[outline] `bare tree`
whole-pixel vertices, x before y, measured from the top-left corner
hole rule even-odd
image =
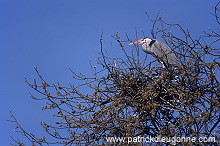
[[[109,57],[104,49],[102,35],[100,41],[101,53],[96,66],[91,65],[92,77],[88,77],[82,74],[77,74],[72,70],[74,79],[80,83],[76,85],[70,84],[68,88],[59,84],[50,84],[39,74],[37,67],[35,69],[39,77],[39,81],[30,82],[25,80],[28,85],[36,91],[45,97],[41,98],[30,96],[36,100],[45,100],[47,105],[42,106],[42,110],[51,110],[55,111],[54,118],[54,123],[48,123],[40,122],[47,134],[40,137],[28,132],[23,128],[12,113],[12,121],[17,124],[16,131],[20,133],[28,139],[32,145],[50,145],[54,144],[71,145],[134,145],[148,144],[149,145],[164,144],[193,145],[220,145],[220,86],[219,79],[220,75],[219,71],[220,63],[220,50],[219,46],[220,34],[219,30],[210,29],[204,33],[204,35],[196,39],[193,38],[188,30],[183,29],[179,24],[170,24],[166,22],[159,16],[154,20],[149,18],[152,22],[152,28],[151,32],[152,38],[162,38],[173,50],[184,65],[178,69],[164,69],[157,65],[156,60],[151,62],[147,60],[145,55],[139,47],[135,45],[131,53],[125,50],[125,44],[133,41],[127,36],[123,41],[118,33],[112,36],[125,56],[119,58]],[[194,137],[196,141],[174,141],[167,139],[170,137]],[[219,3],[215,6],[213,15],[220,26]],[[199,137],[212,137],[216,141],[199,141]],[[147,141],[142,137],[155,137],[154,141]],[[26,145],[20,141],[13,140],[20,145]],[[54,138],[54,141],[49,141],[48,137]],[[156,138],[168,138],[164,141]]]

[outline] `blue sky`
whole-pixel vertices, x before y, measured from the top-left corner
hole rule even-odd
[[[126,32],[133,40],[137,32],[144,31],[146,35],[150,34],[151,26],[146,16],[145,11],[153,18],[157,15],[158,11],[164,20],[169,23],[178,23],[191,31],[192,35],[196,37],[200,36],[208,27],[217,28],[214,17],[209,13],[213,11],[213,7],[219,1],[215,0],[177,0],[121,0],[113,0],[109,1],[97,0],[90,1],[80,0],[82,1],[67,0],[63,1],[59,0],[33,0],[29,1],[21,0],[0,0],[0,47],[1,51],[0,55],[1,70],[0,74],[1,78],[1,96],[2,100],[0,108],[1,112],[0,121],[1,128],[0,133],[0,145],[8,145],[12,141],[11,136],[18,140],[21,136],[13,132],[15,124],[5,121],[9,119],[11,110],[23,126],[30,132],[41,134],[39,123],[41,121],[47,121],[51,119],[50,114],[41,110],[42,102],[38,102],[30,99],[29,93],[36,93],[28,87],[23,80],[25,75],[30,81],[37,77],[34,68],[35,64],[44,78],[50,83],[60,82],[66,85],[69,82],[75,82],[73,81],[69,67],[78,72],[89,72],[89,60],[95,60],[98,55],[100,47],[99,40],[102,31],[104,32],[105,44],[104,49],[110,48],[111,36],[116,32],[123,36]]]

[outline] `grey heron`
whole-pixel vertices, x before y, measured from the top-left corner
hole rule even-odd
[[[163,68],[172,66],[176,67],[180,67],[181,65],[181,63],[177,58],[173,51],[172,51],[170,47],[169,47],[159,40],[155,39],[151,39],[146,37],[134,42],[129,44],[129,45],[138,44],[142,44],[142,48],[144,52],[150,54],[154,57],[161,63]]]

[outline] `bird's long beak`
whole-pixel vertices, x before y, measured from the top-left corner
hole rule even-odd
[[[137,40],[139,41],[136,41],[132,43],[131,43],[128,45],[140,44],[141,40]]]

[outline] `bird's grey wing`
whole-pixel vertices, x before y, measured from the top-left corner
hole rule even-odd
[[[176,56],[173,52],[171,48],[170,48],[162,42],[158,40],[154,43],[154,47],[151,48],[154,50],[152,50],[157,58],[162,61],[166,64],[174,65],[179,66],[181,65],[180,61],[176,58]]]

